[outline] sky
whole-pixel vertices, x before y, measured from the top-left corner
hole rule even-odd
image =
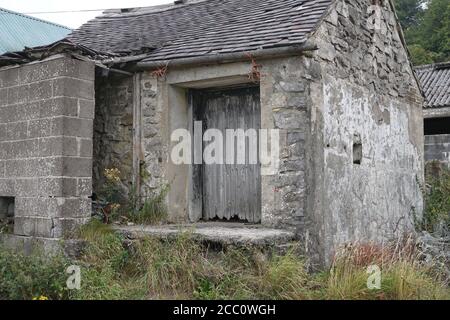
[[[123,8],[150,6],[164,4],[173,3],[173,0],[86,0],[77,0],[73,1],[55,0],[0,0],[0,7],[10,10],[23,13],[66,26],[73,29],[77,28],[89,20],[94,18],[102,13],[102,10],[91,12],[52,13],[38,14],[28,14],[30,13],[44,12],[67,11],[94,10],[100,9]]]

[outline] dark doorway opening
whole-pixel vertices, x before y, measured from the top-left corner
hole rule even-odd
[[[437,135],[450,134],[450,117],[445,117],[443,118],[437,118],[425,119],[424,122],[424,131],[425,135]]]

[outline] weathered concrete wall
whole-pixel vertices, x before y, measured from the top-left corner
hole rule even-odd
[[[329,263],[335,249],[340,245],[352,241],[374,241],[381,242],[407,231],[412,231],[414,215],[420,215],[423,207],[420,185],[423,180],[423,133],[422,98],[415,80],[404,48],[401,42],[395,20],[387,1],[381,11],[380,29],[374,30],[368,25],[370,0],[337,1],[312,38],[312,42],[318,44],[319,50],[310,58],[304,58],[305,75],[311,78],[310,89],[312,102],[311,129],[308,150],[308,170],[311,174],[308,179],[308,217],[306,233],[309,250],[317,253],[316,259]],[[360,164],[354,164],[358,151],[353,149],[362,147]]]
[[[101,188],[105,183],[104,169],[118,168],[121,172],[121,178],[122,184],[121,188],[125,195],[129,191],[132,184],[133,160],[133,77],[119,77],[111,76],[106,78],[97,77],[96,82],[96,104],[94,126],[94,151],[93,174],[93,185],[95,193],[101,193]]]
[[[92,179],[92,145],[94,106],[94,64],[59,56],[49,60],[0,70],[0,197],[15,197],[15,207],[14,230],[15,239],[25,242],[39,238],[41,242],[49,241],[60,238],[69,233],[77,226],[85,222],[91,212],[90,200]]]
[[[431,135],[425,136],[425,160],[426,162],[435,160],[443,163],[450,167],[450,135],[446,135]]]

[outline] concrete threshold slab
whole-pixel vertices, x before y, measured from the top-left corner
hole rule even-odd
[[[248,225],[232,223],[202,223],[200,224],[170,225],[158,226],[144,226],[140,225],[134,226],[116,226],[115,229],[123,234],[130,239],[137,239],[148,236],[163,238],[172,238],[182,233],[186,232],[191,233],[193,237],[208,242],[230,245],[253,245],[257,246],[276,245],[282,245],[294,241],[296,238],[294,233],[289,231],[276,229],[266,228],[255,225]]]

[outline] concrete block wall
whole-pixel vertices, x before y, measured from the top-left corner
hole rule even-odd
[[[431,135],[425,136],[425,160],[426,162],[435,160],[443,163],[450,167],[450,134],[444,134],[442,135]]]
[[[92,171],[94,100],[94,81],[95,71],[94,64],[77,60],[64,56],[58,56],[51,59],[20,66],[0,69],[0,197],[15,197],[14,226],[14,236],[50,239],[62,238],[88,219],[91,213],[91,205],[89,197],[92,192]]]

